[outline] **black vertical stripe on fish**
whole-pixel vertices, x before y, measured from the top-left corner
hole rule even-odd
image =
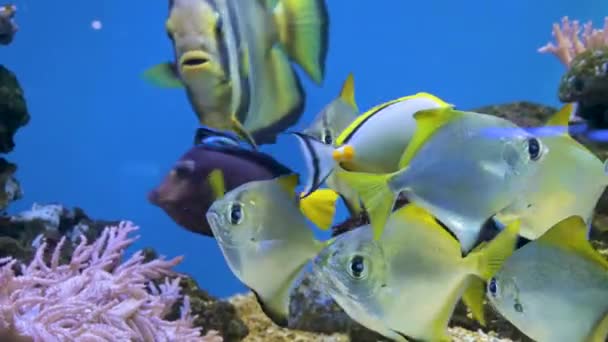
[[[533,241],[522,236],[519,236],[516,244],[516,248],[514,249],[518,249],[524,246],[530,242]]]
[[[396,330],[391,329],[391,331],[399,335],[405,339],[410,342],[427,342],[427,341],[419,339],[414,338],[410,336]]]
[[[384,109],[396,104],[397,104],[403,101],[399,100],[399,101],[390,102],[390,101],[382,105],[381,105],[372,112],[368,114],[364,113],[363,115],[367,115],[357,126],[353,128],[351,132],[344,138],[343,143],[344,144],[346,144],[352,137],[364,124],[367,121]]]
[[[288,321],[287,317],[275,312],[266,305],[263,300],[256,291],[250,288],[256,299],[261,309],[266,316],[275,324],[280,327],[285,328],[288,326]]]
[[[484,242],[489,242],[493,240],[501,231],[496,222],[494,218],[495,217],[491,217],[485,221],[480,228],[477,238],[470,251],[466,252],[462,252],[462,256],[465,257],[481,243]]]
[[[300,141],[304,143],[306,148],[310,153],[304,155],[310,157],[311,160],[307,162],[312,166],[313,175],[312,176],[312,182],[309,187],[307,183],[307,193],[302,196],[303,198],[307,196],[314,191],[315,185],[319,185],[326,179],[320,180],[319,165],[319,159],[309,140],[310,139],[314,139],[313,137],[303,134],[299,132],[292,132]]]

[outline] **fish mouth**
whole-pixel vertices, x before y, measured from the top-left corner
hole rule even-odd
[[[184,53],[180,59],[179,63],[184,71],[195,71],[200,70],[206,66],[210,61],[210,55],[200,50],[194,51],[188,51]]]

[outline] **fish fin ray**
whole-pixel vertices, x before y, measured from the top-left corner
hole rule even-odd
[[[357,113],[359,110],[356,102],[355,95],[355,91],[354,76],[351,72],[349,74],[344,82],[340,93],[339,98],[353,108]]]
[[[465,257],[465,262],[473,262],[473,273],[485,281],[488,281],[502,266],[506,259],[510,257],[513,253],[519,236],[520,224],[520,220],[515,220],[509,224],[493,239]]]
[[[485,286],[484,281],[477,277],[471,276],[469,279],[469,285],[465,290],[463,294],[462,299],[463,303],[468,307],[471,312],[474,319],[479,322],[481,326],[485,327],[486,325],[485,315],[483,301],[485,297]]]
[[[393,174],[380,174],[353,172],[342,170],[337,170],[337,177],[343,181],[350,187],[357,192],[367,211],[373,231],[374,239],[379,239],[382,233],[396,201],[397,196],[390,188],[388,183]]]
[[[302,86],[298,77],[293,70],[284,52],[279,46],[275,45],[266,57],[264,70],[258,72],[268,80],[261,83],[256,90],[255,97],[252,101],[243,125],[251,134],[258,143],[276,142],[276,135],[296,123],[303,113],[305,97]]]
[[[433,136],[436,131],[448,122],[460,115],[460,111],[455,111],[451,105],[448,106],[418,111],[414,116],[417,126],[412,137],[399,162],[399,168],[402,168],[408,165],[411,160],[425,143]]]
[[[308,173],[307,180],[304,191],[304,196],[306,196],[318,188],[333,172],[336,164],[332,154],[334,150],[333,146],[322,143],[314,138],[301,133],[292,132],[299,142],[304,156],[306,166]]]
[[[149,68],[144,72],[142,77],[149,83],[159,87],[166,88],[183,88],[184,85],[178,75],[178,73],[174,64],[170,62],[161,63]]]
[[[608,340],[608,311],[604,316],[604,317],[600,319],[589,336],[585,340],[585,342],[604,342]]]
[[[215,200],[216,200],[224,196],[226,190],[225,183],[224,175],[221,169],[214,169],[209,173],[208,177],[208,181],[212,191]]]
[[[299,64],[315,83],[319,84],[323,81],[325,72],[325,62],[328,50],[329,32],[329,18],[327,8],[324,0],[280,0],[274,10],[274,15],[277,25],[280,39],[291,58]]]
[[[318,189],[300,200],[300,208],[303,214],[319,228],[323,230],[326,230],[330,228],[333,221],[336,210],[336,203],[339,196],[336,192],[330,189]]]
[[[588,227],[583,218],[577,215],[573,215],[566,218],[559,222],[537,239],[537,243],[552,245],[568,251],[573,252],[584,258],[600,265],[606,270],[608,270],[608,260],[604,259],[602,255],[594,249],[587,238]]]

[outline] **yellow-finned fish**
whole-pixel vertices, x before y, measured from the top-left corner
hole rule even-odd
[[[431,94],[423,92],[403,97],[378,105],[359,116],[339,134],[332,145],[328,145],[314,138],[303,133],[296,133],[304,155],[308,171],[308,181],[303,192],[307,193],[316,190],[335,170],[342,169],[350,171],[378,173],[385,173],[397,171],[400,159],[414,133],[416,125],[413,115],[419,110],[446,107],[451,105]]]
[[[393,208],[397,196],[402,192],[411,201],[428,210],[451,230],[457,236],[464,252],[469,251],[479,239],[479,234],[485,223],[501,210],[516,203],[524,189],[536,172],[545,150],[539,139],[507,120],[491,115],[456,110],[450,107],[419,111],[414,116],[416,123],[416,131],[402,157],[399,171],[385,174],[339,171],[337,175],[359,194],[370,217],[376,238],[380,238],[385,222]]]
[[[561,221],[537,239],[528,243],[513,253],[487,285],[487,296],[492,305],[508,320],[526,335],[538,342],[568,342],[572,341],[603,342],[607,340],[608,334],[608,261],[592,247],[587,238],[587,226],[581,216],[571,216]]]
[[[351,124],[357,117],[359,112],[355,97],[354,75],[349,74],[342,87],[339,96],[327,105],[319,112],[310,125],[301,132],[301,133],[324,143],[329,146],[336,146],[335,142],[339,134]],[[332,173],[327,178],[325,182],[328,187],[338,192],[345,202],[351,214],[355,215],[361,212],[361,206],[357,194],[347,187]]]
[[[175,61],[158,65],[147,70],[144,76],[155,84],[166,87],[185,87],[190,102],[201,124],[212,128],[235,131],[255,145],[274,142],[277,134],[295,123],[304,111],[304,94],[299,80],[289,60],[297,62],[318,85],[324,79],[324,65],[327,53],[329,20],[324,0],[281,0],[273,1],[251,0],[247,1],[231,0],[169,0],[169,17],[166,22],[167,33],[173,44]]]
[[[589,150],[571,137],[568,132],[568,125],[572,110],[572,104],[567,104],[548,121],[545,126],[538,130],[538,136],[548,151],[540,163],[538,171],[522,195],[523,201],[528,206],[521,208],[507,208],[496,215],[496,219],[502,223],[507,223],[514,219],[521,220],[521,235],[526,238],[532,240],[537,238],[564,218],[575,215],[583,217],[590,226],[595,207],[600,197],[608,184],[607,165],[601,161]]]
[[[289,300],[290,288],[303,268],[326,244],[315,239],[313,234],[299,208],[299,198],[294,191],[298,182],[297,173],[269,180],[254,181],[242,185],[222,195],[222,187],[220,179],[212,176],[210,180],[219,199],[212,204],[206,215],[210,226],[229,267],[236,277],[254,292],[263,311],[275,324],[286,327],[289,310]],[[327,210],[332,211],[334,206],[330,205]]]
[[[408,204],[393,213],[387,223],[385,233],[380,240],[374,240],[370,226],[364,226],[340,235],[314,259],[313,270],[323,287],[346,312],[350,316],[364,326],[396,341],[451,341],[447,334],[447,326],[456,304],[463,294],[469,294],[471,308],[480,322],[484,323],[482,304],[484,296],[484,286],[475,287],[476,281],[488,280],[500,266],[502,262],[512,254],[518,235],[518,223],[510,225],[485,246],[463,258],[458,241],[425,210],[412,204]]]

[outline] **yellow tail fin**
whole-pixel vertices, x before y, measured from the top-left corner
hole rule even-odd
[[[485,281],[488,281],[502,266],[505,260],[510,257],[515,249],[520,229],[520,221],[516,220],[505,227],[501,233],[496,236],[493,240],[488,243],[482,248],[471,253],[466,257],[467,261],[475,262],[474,269],[475,274]]]
[[[330,189],[320,189],[313,192],[300,200],[300,209],[303,214],[318,227],[323,230],[326,230],[330,228],[333,221],[336,209],[336,203],[339,196],[336,192]]]
[[[324,66],[328,48],[328,33],[329,19],[324,0],[280,0],[274,10],[274,15],[277,25],[280,39],[291,58],[296,61],[317,84],[321,83],[324,77]]]
[[[369,216],[374,236],[374,239],[379,239],[383,231],[385,225],[392,211],[396,198],[396,194],[389,188],[388,181],[394,174],[380,174],[366,173],[350,172],[343,170],[339,170],[336,175],[340,179],[349,187],[359,194],[362,201]]]

